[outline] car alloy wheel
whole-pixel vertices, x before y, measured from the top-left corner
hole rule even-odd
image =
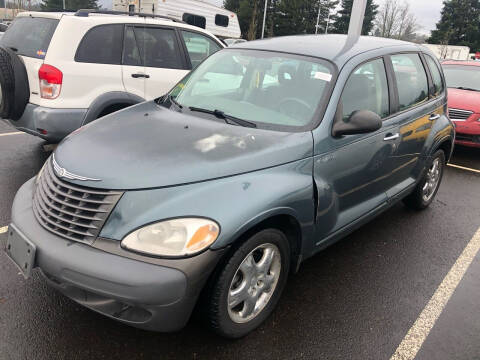
[[[434,160],[432,164],[428,170],[426,176],[426,181],[423,187],[423,191],[422,196],[424,201],[427,202],[432,198],[436,191],[439,185],[440,181],[440,173],[441,161],[437,156]]]
[[[266,243],[257,247],[246,256],[238,268],[232,280],[229,290],[227,303],[229,316],[234,323],[244,323],[249,321],[256,317],[265,307],[268,303],[277,286],[281,270],[281,255],[277,246],[270,243]]]

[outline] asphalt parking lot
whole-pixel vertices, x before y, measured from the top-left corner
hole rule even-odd
[[[480,173],[456,167],[448,167],[438,194],[432,206],[424,212],[415,212],[399,204],[346,238],[303,264],[299,273],[291,278],[277,309],[264,325],[240,341],[227,341],[207,332],[194,317],[185,329],[175,334],[152,333],[128,327],[91,312],[47,287],[42,277],[36,272],[32,278],[25,281],[4,253],[0,253],[0,359],[277,359],[311,358],[320,359],[390,359],[438,289],[480,227]],[[480,285],[480,255],[475,253],[469,267],[433,326],[418,352],[417,359],[480,359]],[[16,131],[0,122],[0,229],[9,223],[11,206],[16,190],[37,172],[48,155],[42,150],[43,140],[24,134],[9,134]],[[451,163],[480,171],[480,149],[457,148]],[[2,245],[7,237],[3,232],[0,236]]]

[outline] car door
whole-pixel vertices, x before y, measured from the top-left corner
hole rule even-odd
[[[376,209],[386,204],[387,200],[386,192],[391,172],[391,158],[398,144],[398,127],[389,117],[391,102],[389,95],[389,84],[385,67],[384,59],[380,57],[363,63],[353,70],[345,84],[338,106],[334,121],[343,121],[348,122],[354,112],[360,110],[369,110],[379,115],[384,121],[381,129],[371,133],[336,137],[330,134],[323,139],[315,139],[316,143],[324,143],[329,151],[315,156],[314,161],[314,179],[317,187],[318,199],[316,219],[318,237],[325,240],[338,231]]]
[[[189,71],[189,67],[179,38],[174,28],[161,26],[150,26],[148,25],[142,28],[138,27],[134,28],[135,35],[139,45],[141,55],[144,61],[145,69],[145,99],[149,100],[157,98],[165,94],[185,76]]]
[[[203,34],[197,32],[184,30],[180,30],[182,40],[183,40],[190,64],[191,68],[194,69],[205,59],[222,48],[217,42]]]
[[[390,56],[397,97],[398,110],[393,119],[399,128],[400,143],[393,158],[394,170],[393,182],[387,191],[387,195],[391,198],[401,195],[415,184],[422,172],[426,159],[426,143],[434,124],[444,113],[444,105],[441,98],[430,93],[431,76],[426,65],[419,53],[403,53],[401,54],[394,54]]]
[[[139,44],[135,30],[137,28],[142,30],[145,26],[141,24],[139,25],[128,25],[125,27],[123,56],[122,63],[122,75],[124,86],[127,92],[134,94],[142,98],[146,98],[145,92],[146,80],[147,75]]]

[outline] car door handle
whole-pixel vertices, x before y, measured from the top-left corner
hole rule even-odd
[[[399,133],[393,134],[390,133],[385,136],[384,141],[388,141],[397,139],[400,136]]]
[[[431,114],[429,118],[430,121],[434,121],[440,118],[442,116],[439,114]]]
[[[132,74],[130,75],[134,78],[149,78],[150,76],[146,74],[141,73],[135,73],[137,74]]]

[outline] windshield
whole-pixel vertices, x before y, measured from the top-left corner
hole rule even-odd
[[[168,97],[164,101],[167,107],[170,99],[184,111],[197,111],[201,109],[248,121],[260,128],[300,131],[310,127],[314,119],[319,119],[320,105],[325,103],[332,86],[333,65],[323,60],[271,52],[239,49],[232,49],[221,51],[211,56],[172,90]],[[208,116],[215,118],[214,113]]]
[[[443,68],[446,80],[447,86],[451,88],[465,88],[472,89],[480,91],[480,67],[474,66],[450,65],[443,65]]]
[[[0,41],[0,45],[14,49],[19,55],[43,59],[45,56],[52,37],[59,21],[55,19],[45,18],[19,17],[12,24],[5,33]]]

